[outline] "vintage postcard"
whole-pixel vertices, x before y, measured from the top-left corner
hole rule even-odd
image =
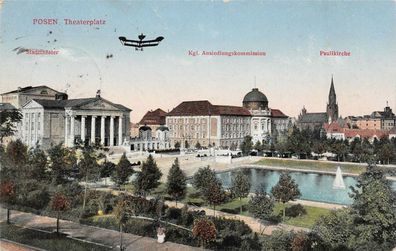
[[[62,0],[58,1],[26,0],[0,0],[0,250],[356,250],[395,250],[396,243],[396,1],[241,1],[237,0],[185,1]]]

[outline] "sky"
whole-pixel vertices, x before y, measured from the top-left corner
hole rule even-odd
[[[370,114],[373,110],[383,110],[387,102],[396,112],[396,1],[298,1],[187,1],[9,1],[5,0],[0,5],[0,94],[24,86],[46,85],[60,91],[67,91],[70,98],[93,97],[99,88],[103,97],[113,102],[122,104],[132,109],[131,120],[137,123],[147,111],[159,108],[168,111],[187,100],[209,100],[212,104],[225,105],[241,105],[244,96],[255,86],[267,96],[271,108],[279,109],[289,116],[297,116],[304,105],[309,112],[325,112],[331,78],[333,76],[341,116]],[[122,45],[118,39],[121,35],[134,40],[143,32],[148,40],[162,35],[165,39],[156,47],[150,47],[140,51]],[[188,51],[263,51],[267,56],[191,56]],[[81,25],[64,25],[65,18],[86,20],[97,19],[105,20],[105,24],[97,26]],[[30,55],[13,50],[18,47],[59,51],[58,55]],[[351,51],[350,57],[325,57],[318,54],[322,50]],[[33,24],[33,19],[58,19],[58,25],[45,25]]]

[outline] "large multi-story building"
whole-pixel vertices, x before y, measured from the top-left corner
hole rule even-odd
[[[242,142],[244,137],[250,134],[250,114],[248,110],[242,107],[213,105],[206,100],[203,101],[184,101],[166,115],[166,123],[170,131],[170,138],[172,146],[179,142],[181,147],[194,146],[198,143],[202,146],[213,146],[230,147],[233,145],[237,146]]]
[[[170,131],[170,138],[172,146],[178,141],[182,147],[189,146],[193,146],[198,143],[202,146],[214,146],[222,148],[238,148],[243,141],[245,136],[251,135],[254,143],[258,141],[262,142],[274,140],[274,135],[278,136],[284,133],[290,124],[290,118],[277,109],[272,109],[268,107],[268,100],[266,96],[256,88],[246,94],[242,102],[243,106],[212,105],[209,101],[184,101],[166,115],[166,123]]]
[[[113,146],[122,145],[124,141],[129,139],[130,109],[118,104],[113,103],[101,97],[99,90],[95,98],[66,99],[51,100],[43,99],[33,99],[23,106],[21,110],[23,115],[21,132],[23,141],[29,146],[32,147],[39,145],[45,149],[54,144],[64,143],[65,146],[70,147],[74,146],[77,142],[84,142],[99,143],[105,146]]]
[[[387,104],[383,111],[375,111],[370,114],[371,115],[357,116],[359,117],[350,116],[346,118],[347,122],[350,126],[352,128],[366,130],[364,129],[373,130],[391,130],[396,124],[396,117],[391,108]]]

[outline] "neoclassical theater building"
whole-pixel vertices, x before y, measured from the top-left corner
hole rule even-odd
[[[45,100],[43,99],[32,99],[23,106],[21,110],[23,116],[22,123],[22,140],[29,146],[39,145],[43,148],[46,149],[55,144],[63,143],[68,147],[72,147],[77,143],[86,142],[99,143],[105,146],[118,146],[129,140],[130,112],[132,110],[119,104],[113,103],[101,97],[99,90],[96,97],[90,98]]]

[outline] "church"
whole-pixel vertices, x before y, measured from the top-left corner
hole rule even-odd
[[[300,130],[304,129],[319,130],[323,127],[323,124],[328,123],[330,124],[337,121],[339,117],[338,105],[336,95],[333,78],[332,76],[331,80],[331,84],[329,93],[328,98],[328,102],[326,108],[326,112],[308,113],[304,106],[296,122],[297,126]]]

